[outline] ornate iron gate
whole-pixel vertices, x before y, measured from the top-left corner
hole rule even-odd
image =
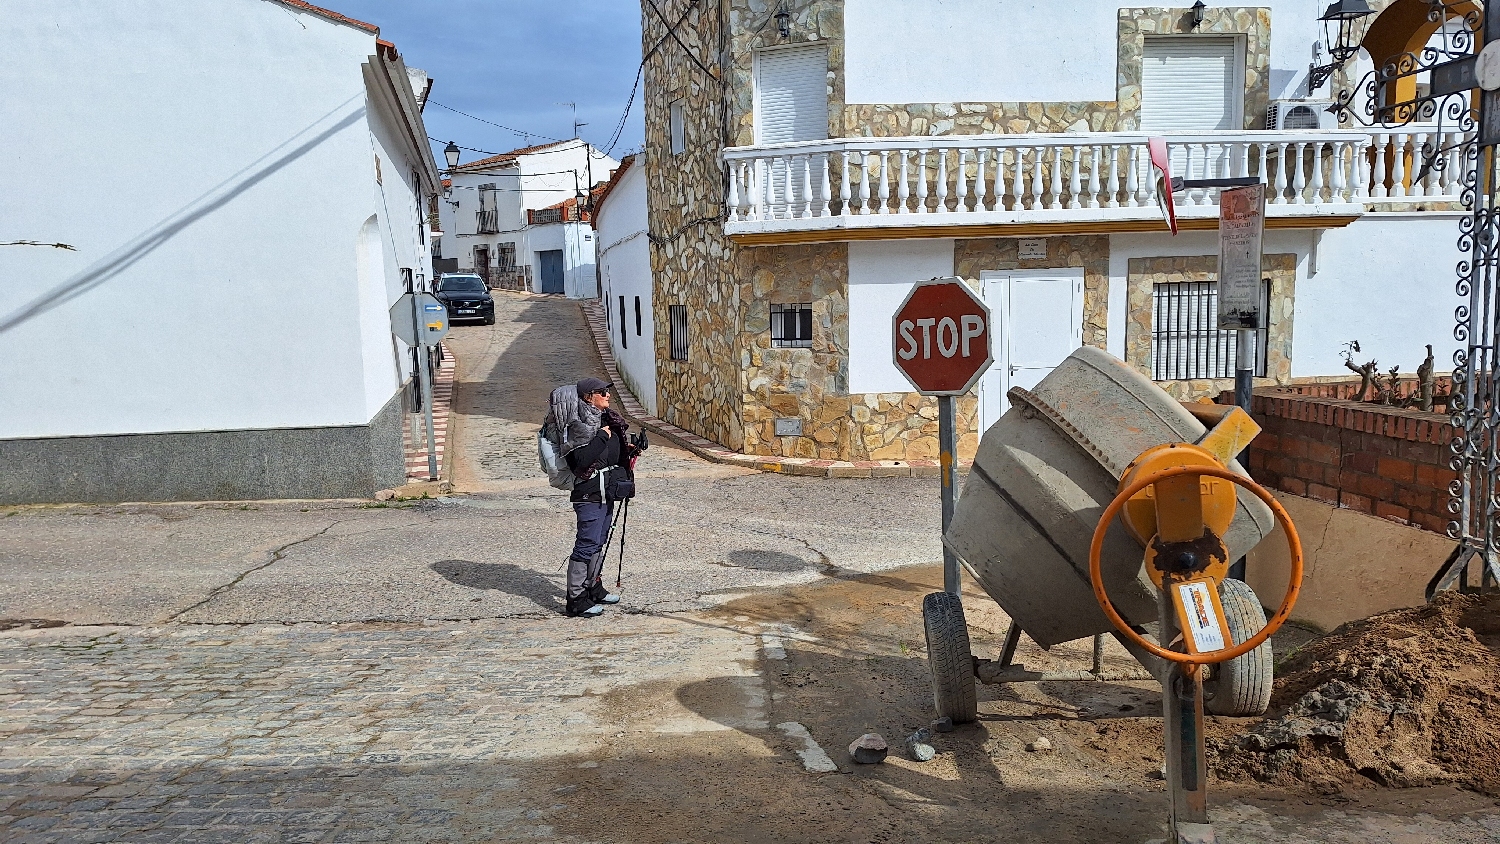
[[[1449,409],[1454,430],[1450,466],[1459,475],[1450,487],[1448,534],[1459,544],[1427,587],[1427,598],[1449,587],[1469,591],[1471,570],[1477,568],[1480,590],[1500,585],[1500,168],[1500,90],[1483,90],[1480,85],[1480,48],[1497,45],[1491,54],[1500,53],[1500,1],[1481,11],[1472,2],[1456,3],[1431,0],[1428,20],[1437,24],[1434,41],[1420,50],[1395,56],[1340,94],[1335,109],[1341,118],[1390,129],[1414,123],[1436,123],[1435,141],[1413,150],[1412,180],[1419,182],[1430,172],[1460,167],[1461,201],[1469,214],[1461,222],[1458,245],[1465,258],[1458,263],[1456,291],[1461,303],[1455,310],[1455,338],[1460,345],[1453,358],[1453,396]],[[1415,87],[1424,75],[1430,80],[1426,93]],[[1399,99],[1407,89],[1418,95]]]

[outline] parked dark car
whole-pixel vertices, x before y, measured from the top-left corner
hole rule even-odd
[[[495,324],[495,302],[480,276],[469,274],[445,274],[439,278],[434,295],[447,307],[450,321],[478,320],[487,325]]]

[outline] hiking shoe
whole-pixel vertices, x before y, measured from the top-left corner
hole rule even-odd
[[[621,597],[619,594],[606,592],[604,596],[595,599],[598,604],[603,604],[612,605],[620,603]]]
[[[569,610],[567,614],[571,617],[594,618],[603,614],[605,608],[600,604],[594,604],[586,608],[579,610]]]

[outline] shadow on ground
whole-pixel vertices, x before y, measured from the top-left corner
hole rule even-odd
[[[554,610],[562,606],[566,595],[557,581],[537,572],[511,563],[478,563],[465,560],[451,559],[434,562],[429,568],[451,582],[467,588],[499,591],[529,600],[545,609]]]

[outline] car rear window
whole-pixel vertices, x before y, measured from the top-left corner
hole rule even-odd
[[[482,280],[477,276],[461,276],[457,277],[442,278],[439,283],[439,292],[483,292],[486,288]]]

